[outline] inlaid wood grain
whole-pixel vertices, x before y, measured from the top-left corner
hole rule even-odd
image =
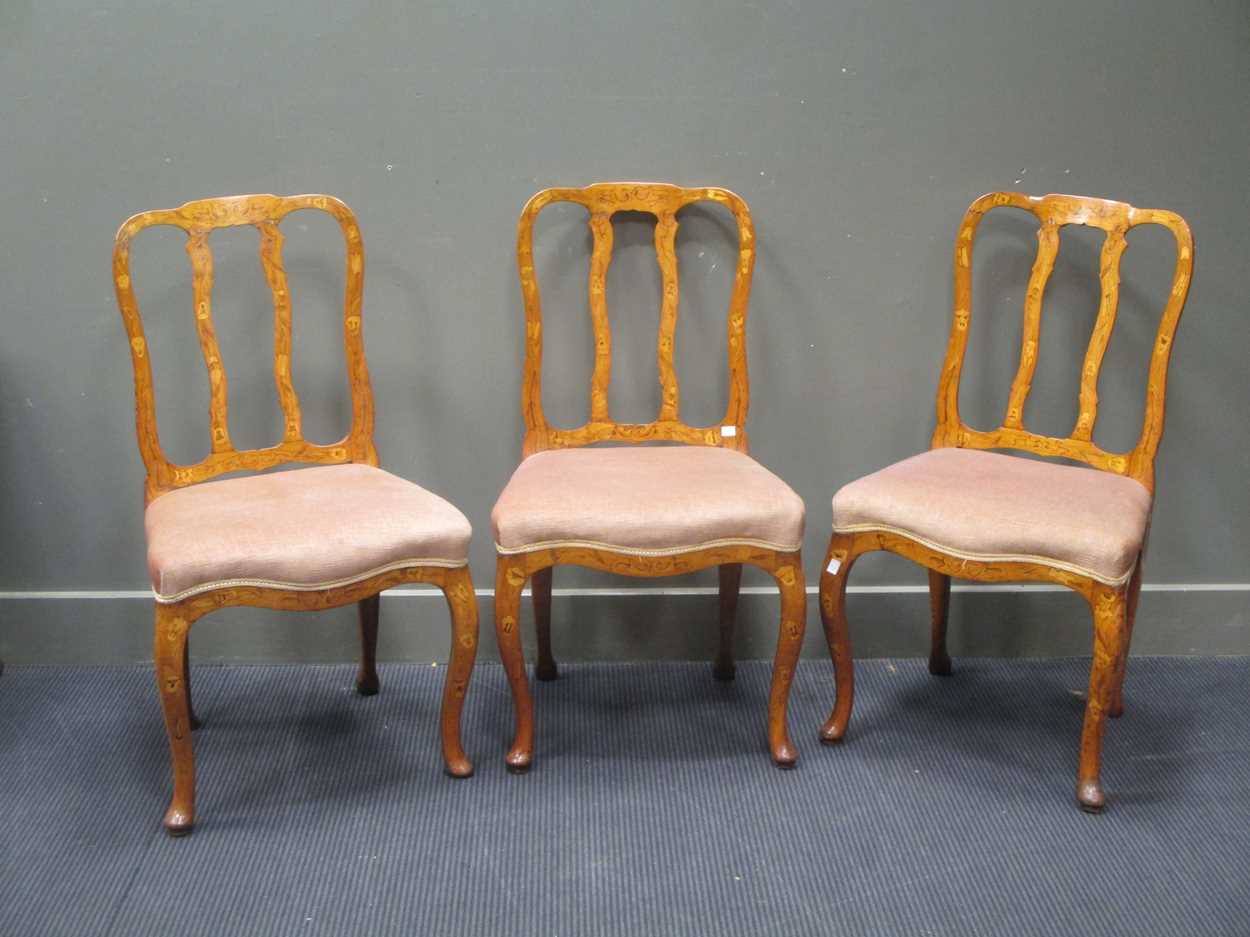
[[[526,428],[523,452],[526,456],[538,451],[605,441],[630,442],[670,441],[747,450],[745,425],[749,404],[745,335],[747,308],[755,254],[753,222],[745,202],[731,191],[715,187],[687,188],[655,183],[603,183],[582,188],[547,189],[536,194],[525,206],[517,226],[517,254],[526,318],[526,344],[521,407]],[[713,427],[694,427],[680,420],[680,388],[673,360],[679,305],[679,282],[675,243],[680,208],[702,201],[724,204],[734,216],[738,229],[739,247],[727,320],[729,399],[724,419]],[[542,209],[554,202],[573,202],[586,208],[593,241],[588,288],[595,353],[590,396],[590,420],[582,426],[567,430],[550,426],[543,411],[542,390],[543,319],[541,297],[533,259],[533,226]],[[662,282],[662,302],[656,350],[662,404],[654,422],[624,425],[611,419],[608,397],[611,374],[611,330],[606,288],[613,244],[612,216],[619,211],[642,211],[656,216],[655,245]]]
[[[937,397],[937,424],[931,445],[977,448],[1010,448],[1079,460],[1094,467],[1134,478],[1153,491],[1155,457],[1163,426],[1167,371],[1172,345],[1192,277],[1194,239],[1185,220],[1175,213],[1154,209],[1139,209],[1125,203],[1068,195],[1029,196],[1021,193],[993,192],[973,201],[960,226],[954,254],[954,317]],[[1039,219],[1039,249],[1026,294],[1021,358],[1002,425],[991,431],[974,430],[960,419],[958,395],[972,306],[972,256],[976,232],[985,213],[1003,205],[1029,211]],[[1119,265],[1130,229],[1143,224],[1159,224],[1172,234],[1176,244],[1176,258],[1171,285],[1152,348],[1148,373],[1143,426],[1135,447],[1126,453],[1107,452],[1092,442],[1097,413],[1097,386],[1103,358],[1116,320],[1120,280]],[[1079,415],[1071,435],[1060,439],[1029,432],[1023,425],[1023,411],[1036,365],[1042,298],[1058,249],[1060,228],[1071,223],[1098,227],[1106,233],[1100,264],[1101,300],[1097,319],[1088,345],[1081,374]]]
[[[204,481],[226,471],[263,469],[286,463],[378,463],[373,441],[373,404],[362,338],[363,245],[356,219],[344,203],[323,194],[286,197],[251,195],[188,202],[180,208],[136,214],[120,227],[114,246],[113,270],[118,303],[128,335],[135,380],[137,438],[146,471],[145,500],[149,501],[170,490]],[[358,603],[362,653],[356,688],[367,696],[377,692],[376,649],[380,591],[403,584],[426,583],[441,587],[451,610],[451,651],[444,688],[441,721],[443,757],[449,774],[466,778],[474,770],[460,743],[461,710],[476,654],[478,627],[476,600],[468,568],[412,567],[385,572],[345,586],[314,591],[230,585],[174,602],[155,604],[154,659],[173,765],[174,791],[164,824],[172,836],[188,833],[193,826],[195,779],[191,732],[198,724],[191,707],[188,636],[192,623],[215,609],[237,606],[290,610],[317,610]],[[134,291],[129,264],[133,238],[152,225],[172,225],[185,231],[192,276],[192,313],[209,380],[211,451],[206,459],[189,467],[168,462],[159,441],[149,348]],[[346,263],[343,334],[352,405],[352,424],[347,436],[338,443],[319,445],[303,439],[301,415],[292,375],[292,307],[282,254],[283,236],[278,224],[292,211],[317,208],[336,218],[345,241]],[[255,450],[236,450],[229,435],[227,378],[212,318],[213,263],[209,237],[214,229],[247,224],[259,229],[259,256],[274,303],[274,378],[283,413],[283,440],[273,447]]]
[[[755,255],[754,229],[747,205],[734,193],[716,187],[688,188],[652,183],[603,183],[581,188],[546,189],[534,195],[524,207],[517,228],[517,258],[526,318],[526,342],[521,405],[526,430],[522,458],[543,450],[609,441],[633,443],[670,442],[748,450],[745,424],[750,402],[744,331]],[[557,564],[572,564],[629,576],[652,577],[676,575],[716,566],[720,576],[720,630],[713,672],[718,679],[733,679],[733,631],[742,564],[766,569],[778,583],[782,608],[768,712],[768,740],[774,763],[786,768],[794,764],[797,754],[785,728],[787,700],[805,625],[805,590],[800,555],[746,546],[722,546],[655,556],[571,546],[498,556],[495,609],[497,640],[514,699],[517,720],[514,741],[505,761],[511,771],[525,771],[531,763],[533,744],[533,710],[519,633],[520,595],[526,581],[532,581],[538,652],[535,676],[544,681],[558,676],[550,641],[551,571]],[[676,242],[681,208],[703,200],[722,204],[734,215],[738,230],[738,254],[727,318],[729,398],[724,419],[713,427],[695,427],[680,417],[681,394],[674,359],[680,295]],[[588,281],[589,305],[595,352],[588,423],[566,431],[550,426],[544,413],[541,387],[544,331],[541,299],[534,266],[533,227],[542,209],[553,202],[572,202],[586,208],[592,241]],[[656,350],[661,402],[654,421],[640,424],[621,424],[611,418],[608,394],[611,377],[611,325],[606,290],[613,245],[612,215],[621,211],[642,211],[655,216],[654,244],[662,285]]]
[[[779,552],[749,546],[723,546],[665,556],[637,556],[609,550],[580,547],[555,548],[498,556],[495,590],[497,643],[514,698],[516,721],[514,740],[505,762],[513,772],[527,771],[533,756],[533,704],[527,680],[519,630],[520,601],[525,582],[536,574],[557,565],[570,564],[618,574],[652,578],[692,572],[715,566],[750,564],[769,573],[777,583],[781,596],[781,620],[770,693],[767,724],[770,751],[777,766],[792,767],[798,754],[788,734],[786,715],[789,693],[805,630],[806,592],[800,554]]]
[[[476,655],[478,635],[478,610],[469,568],[414,567],[386,572],[365,580],[332,589],[304,591],[253,587],[231,587],[200,594],[176,603],[155,603],[154,655],[157,680],[171,751],[175,789],[163,823],[170,835],[179,836],[191,832],[194,820],[195,772],[191,730],[193,726],[186,647],[191,626],[209,612],[226,607],[246,606],[293,611],[328,609],[371,600],[386,589],[409,584],[429,584],[441,587],[451,610],[452,638],[440,717],[442,749],[447,772],[454,777],[469,777],[474,769],[460,742],[461,713]],[[366,679],[361,690],[366,696],[377,692],[377,677],[371,656],[372,648],[366,643],[362,671]],[[376,608],[361,608],[361,629],[375,628],[369,639],[376,641],[376,627]]]
[[[1162,210],[1138,209],[1121,202],[1065,195],[1032,196],[996,191],[973,201],[960,226],[954,254],[954,315],[937,394],[937,423],[931,447],[1007,448],[1079,460],[1093,467],[1135,479],[1153,493],[1155,457],[1163,429],[1167,371],[1172,345],[1192,277],[1193,238],[1181,216]],[[1078,770],[1077,801],[1084,810],[1097,813],[1106,804],[1100,778],[1101,748],[1105,717],[1121,714],[1124,674],[1142,573],[1142,556],[1138,557],[1129,583],[1115,587],[1043,563],[973,561],[954,556],[893,531],[833,532],[820,585],[820,608],[835,672],[836,698],[833,710],[821,731],[822,741],[836,742],[845,736],[853,705],[853,665],[845,609],[846,579],[859,555],[885,550],[908,558],[928,568],[931,609],[930,672],[950,673],[946,636],[951,576],[981,581],[1043,581],[1065,586],[1084,596],[1093,611],[1094,649]],[[1002,424],[989,432],[970,429],[959,416],[959,387],[972,308],[971,286],[973,242],[983,215],[1001,205],[1031,211],[1039,219],[1038,251],[1026,289],[1020,358]],[[1118,311],[1120,267],[1130,229],[1143,224],[1160,224],[1174,236],[1177,252],[1171,284],[1149,359],[1143,426],[1135,447],[1127,453],[1106,452],[1092,441],[1098,410],[1098,380]],[[1084,356],[1080,379],[1078,416],[1070,437],[1058,438],[1031,433],[1024,425],[1023,413],[1036,369],[1044,293],[1058,253],[1061,229],[1068,224],[1092,225],[1105,231],[1099,266],[1100,298],[1098,314]]]
[[[206,480],[222,473],[243,470],[258,471],[288,462],[332,464],[351,462],[378,464],[373,442],[373,401],[364,352],[361,322],[364,264],[362,239],[354,216],[343,202],[326,195],[293,196],[251,195],[194,201],[172,210],[149,211],[132,216],[120,227],[114,243],[113,264],[115,291],[129,339],[136,389],[136,428],[146,472],[145,495],[147,502],[169,490]],[[290,302],[281,255],[282,240],[277,224],[291,212],[303,209],[325,210],[338,222],[346,245],[346,267],[343,330],[352,413],[352,425],[345,439],[326,445],[315,444],[302,437],[298,404],[291,377],[290,330]],[[194,466],[170,463],[161,446],[156,414],[150,353],[130,273],[130,254],[135,237],[153,225],[171,225],[185,231],[192,272],[194,321],[209,379],[211,454]],[[250,224],[260,231],[260,258],[275,301],[275,380],[286,423],[282,443],[263,449],[235,450],[229,435],[227,378],[212,319],[213,262],[209,240],[214,229]]]

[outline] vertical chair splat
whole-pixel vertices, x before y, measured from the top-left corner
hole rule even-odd
[[[609,422],[608,392],[611,376],[611,329],[607,308],[606,285],[608,269],[611,263],[614,235],[610,214],[606,212],[593,212],[588,222],[594,238],[588,286],[595,345],[595,362],[592,377],[591,402],[591,421],[596,422]]]
[[[227,380],[212,319],[211,298],[213,283],[213,265],[212,254],[207,242],[208,229],[197,228],[190,231],[186,247],[193,269],[193,292],[196,330],[209,378],[210,396],[211,452],[226,453],[233,451],[229,434]]]
[[[1002,425],[1007,428],[1022,429],[1023,409],[1029,393],[1037,362],[1037,356],[1040,339],[1041,309],[1046,285],[1053,270],[1059,243],[1059,228],[1054,222],[1044,222],[1038,232],[1038,252],[1026,291],[1020,363],[1017,373],[1011,386],[1006,416]]]
[[[260,255],[265,275],[271,290],[275,310],[274,331],[274,374],[276,387],[284,418],[284,440],[297,443],[302,437],[302,421],[298,397],[294,388],[291,369],[292,351],[292,327],[290,294],[282,256],[283,236],[277,224],[271,220],[256,225],[261,235]]]
[[[739,200],[727,203],[734,215],[739,227],[739,260],[736,268],[727,321],[727,339],[729,375],[728,402],[723,425],[737,427],[740,434],[745,425],[749,408],[749,381],[746,351],[746,325],[750,289],[753,276],[755,256],[753,221],[744,203]],[[747,446],[744,435],[739,447],[745,452]]]
[[[1097,388],[1101,365],[1115,325],[1118,308],[1120,277],[1120,261],[1127,245],[1124,228],[1115,228],[1107,232],[1100,258],[1100,282],[1101,294],[1099,310],[1082,367],[1079,400],[1079,414],[1070,438],[1087,441],[1091,440],[1097,416],[1098,395]]]
[[[663,421],[677,421],[678,417],[680,391],[674,363],[674,345],[679,303],[679,282],[675,243],[678,226],[675,211],[665,211],[658,217],[654,235],[656,255],[662,278],[662,304],[657,345],[657,363],[662,395],[662,402],[658,420]]]

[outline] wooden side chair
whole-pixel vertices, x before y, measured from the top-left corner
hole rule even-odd
[[[785,483],[747,455],[746,421],[749,398],[744,327],[756,248],[748,206],[736,195],[722,188],[681,188],[665,184],[605,183],[578,189],[547,189],[532,197],[520,216],[516,248],[527,323],[521,407],[526,428],[522,460],[491,513],[498,555],[495,608],[497,638],[516,706],[516,735],[506,760],[510,771],[525,771],[532,761],[533,715],[518,627],[520,597],[525,582],[530,579],[538,642],[537,678],[548,681],[558,675],[549,640],[552,570],[556,564],[573,564],[632,576],[659,577],[718,566],[720,589],[720,647],[713,673],[722,680],[733,678],[732,639],[741,567],[745,562],[766,570],[777,581],[781,595],[781,625],[773,672],[768,715],[768,738],[773,760],[784,768],[794,764],[797,753],[787,733],[786,710],[790,686],[805,627],[805,587],[800,551],[804,519],[804,504]],[[739,250],[728,315],[729,404],[722,423],[696,428],[681,420],[673,352],[678,310],[678,273],[675,246],[679,210],[700,200],[724,204],[737,220]],[[585,206],[593,239],[588,286],[595,347],[589,422],[572,430],[552,427],[544,414],[541,389],[543,322],[532,249],[534,221],[544,207],[559,200]],[[657,353],[662,402],[656,420],[642,425],[614,422],[607,403],[612,351],[605,285],[613,247],[612,216],[619,211],[640,211],[656,216],[654,242],[663,285]],[[597,442],[630,443],[669,442],[678,446],[588,448]]]
[[[199,726],[192,710],[187,636],[192,623],[212,610],[235,605],[302,611],[358,603],[362,656],[356,687],[365,696],[379,691],[375,660],[380,591],[405,583],[430,583],[443,588],[452,614],[452,643],[442,703],[442,749],[448,773],[467,778],[473,769],[460,743],[460,715],[476,652],[477,608],[466,557],[471,528],[463,515],[444,499],[378,468],[373,440],[374,410],[362,339],[363,244],[354,215],[341,201],[321,194],[285,197],[256,195],[192,201],[176,209],[137,214],[124,223],[116,236],[113,265],[116,294],[129,339],[135,379],[138,445],[146,468],[145,513],[149,571],[155,598],[154,665],[173,762],[174,792],[163,823],[171,835],[187,834],[193,825],[194,771],[191,730]],[[175,465],[166,458],[159,441],[149,350],[131,281],[129,262],[132,238],[152,225],[171,225],[185,230],[192,273],[195,323],[210,385],[211,453],[196,465]],[[351,429],[342,441],[323,446],[304,439],[291,367],[291,303],[282,257],[281,219],[300,208],[327,211],[338,223],[346,242],[346,282],[343,331],[352,407]],[[213,266],[208,236],[217,228],[250,224],[259,231],[260,257],[275,305],[274,375],[284,417],[283,441],[269,449],[239,450],[232,445],[227,418],[227,383],[211,314]],[[265,469],[289,463],[317,463],[317,467],[209,481],[222,473]]]
[[[853,704],[853,664],[845,614],[846,580],[857,557],[879,549],[902,555],[928,568],[932,619],[930,673],[944,675],[951,671],[945,640],[951,576],[982,581],[1041,580],[1069,587],[1084,596],[1093,611],[1094,641],[1076,791],[1081,808],[1096,813],[1106,804],[1099,773],[1104,717],[1121,715],[1124,671],[1141,582],[1143,553],[1152,505],[1155,457],[1163,429],[1167,366],[1192,274],[1193,242],[1187,223],[1177,214],[1092,198],[1058,195],[1038,197],[1002,192],[983,195],[966,212],[957,237],[954,260],[954,319],[937,394],[937,422],[930,450],[846,485],[833,498],[833,532],[820,585],[821,613],[836,672],[837,702],[821,733],[823,741],[837,742],[846,732]],[[1021,355],[1002,425],[990,431],[975,430],[960,420],[959,385],[970,320],[973,242],[982,216],[999,205],[1031,211],[1040,221],[1038,253],[1026,291]],[[1106,452],[1092,440],[1098,404],[1098,377],[1117,314],[1121,259],[1131,227],[1157,223],[1171,232],[1178,246],[1173,280],[1150,357],[1143,428],[1134,449],[1125,453]],[[1025,429],[1022,415],[1036,366],[1043,292],[1056,260],[1061,227],[1071,224],[1094,226],[1105,231],[1100,264],[1101,302],[1080,375],[1079,414],[1067,438],[1042,436]],[[1090,467],[1070,466],[989,451],[1007,449],[1079,461]]]

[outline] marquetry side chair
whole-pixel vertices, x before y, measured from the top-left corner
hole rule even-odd
[[[742,563],[754,565],[774,576],[781,593],[781,622],[768,708],[768,742],[774,761],[785,768],[794,764],[797,752],[787,733],[786,712],[789,690],[805,627],[805,587],[800,551],[804,519],[804,504],[786,484],[747,455],[746,421],[749,397],[744,330],[756,248],[750,213],[742,198],[722,188],[681,188],[665,184],[605,183],[578,189],[547,189],[530,198],[518,222],[517,256],[527,323],[521,409],[526,427],[522,460],[491,513],[498,556],[495,607],[497,638],[516,706],[516,735],[506,760],[509,770],[525,771],[531,763],[533,740],[532,704],[518,629],[520,594],[530,580],[538,643],[537,678],[546,681],[558,676],[550,645],[551,570],[558,564],[572,564],[631,576],[659,577],[718,566],[720,595],[720,643],[713,674],[720,679],[733,678],[732,638]],[[679,210],[701,200],[725,205],[736,220],[739,245],[728,315],[728,409],[720,425],[694,428],[681,420],[673,350],[678,311],[678,267],[675,246]],[[550,426],[544,413],[541,390],[543,323],[533,256],[533,223],[545,205],[562,201],[584,206],[593,238],[588,288],[595,347],[589,422],[572,430]],[[613,246],[612,215],[622,211],[647,212],[656,218],[654,242],[663,285],[657,348],[661,403],[656,420],[641,425],[613,421],[607,405],[612,346],[605,287]],[[596,442],[685,444],[590,448]]]
[[[1093,614],[1093,654],[1080,751],[1076,795],[1081,809],[1098,813],[1106,803],[1099,772],[1105,716],[1121,715],[1124,673],[1141,581],[1143,555],[1152,507],[1155,457],[1163,429],[1167,366],[1192,275],[1193,241],[1188,225],[1178,214],[1092,198],[1058,195],[1038,197],[1002,192],[980,196],[966,212],[955,245],[953,324],[937,393],[937,421],[930,450],[846,485],[833,498],[833,532],[820,583],[820,609],[836,673],[836,704],[820,735],[828,743],[844,738],[853,704],[853,664],[845,614],[846,580],[857,557],[878,549],[900,554],[928,568],[932,619],[930,673],[950,674],[946,634],[951,576],[982,581],[1039,580],[1070,587],[1087,599]],[[987,432],[968,427],[959,414],[959,387],[971,312],[972,250],[982,216],[999,205],[1023,209],[1039,219],[1038,252],[1025,294],[1022,349],[1002,425]],[[1122,453],[1105,451],[1093,441],[1099,373],[1117,315],[1121,259],[1129,230],[1140,224],[1158,224],[1170,231],[1177,243],[1174,275],[1150,356],[1142,431],[1132,451]],[[1101,301],[1081,372],[1078,415],[1070,436],[1059,439],[1030,432],[1023,424],[1023,410],[1036,367],[1043,293],[1056,259],[1062,226],[1089,225],[1105,231],[1100,262]],[[989,451],[1015,450],[1082,462],[1074,466]]]
[[[363,245],[356,220],[347,206],[333,197],[254,195],[191,201],[180,208],[136,214],[120,227],[114,244],[113,269],[117,299],[128,335],[135,379],[137,440],[146,470],[145,513],[149,571],[155,599],[154,666],[172,757],[175,790],[163,824],[173,836],[192,830],[195,786],[191,731],[199,726],[191,706],[188,635],[192,623],[210,611],[232,605],[308,611],[358,603],[362,658],[355,686],[365,696],[379,691],[375,660],[380,591],[405,583],[431,583],[443,589],[451,610],[453,641],[442,701],[441,734],[446,770],[455,777],[469,777],[473,768],[460,743],[460,713],[477,649],[477,606],[466,558],[471,528],[463,515],[444,499],[380,469],[373,441],[374,407],[362,340]],[[159,439],[149,349],[131,280],[129,261],[132,238],[152,225],[172,225],[185,231],[192,274],[195,324],[209,379],[211,453],[195,465],[175,465],[166,458]],[[283,263],[281,220],[299,209],[320,209],[336,219],[346,243],[346,274],[343,333],[352,409],[351,429],[341,441],[323,446],[304,439],[291,365],[292,328],[290,295]],[[213,265],[208,236],[217,228],[250,225],[258,229],[260,258],[274,300],[274,375],[284,420],[281,442],[266,449],[236,450],[228,429],[226,376],[211,316]],[[313,467],[211,481],[221,473],[312,463]]]

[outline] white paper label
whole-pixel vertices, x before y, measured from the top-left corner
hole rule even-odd
[[[736,437],[736,426],[721,426],[721,433],[722,437]]]
[[[827,572],[830,574],[837,574],[841,565],[841,561],[835,558],[831,559],[827,567]]]

